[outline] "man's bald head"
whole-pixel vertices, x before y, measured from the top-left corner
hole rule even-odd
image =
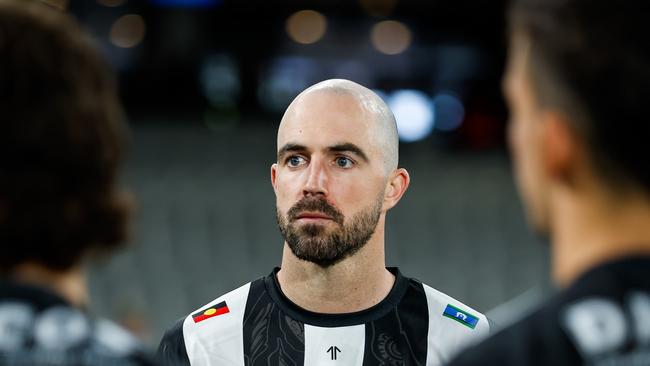
[[[371,90],[361,85],[351,81],[343,79],[330,79],[318,83],[305,90],[296,97],[287,109],[282,119],[280,129],[285,121],[290,116],[297,105],[301,103],[305,96],[317,93],[330,93],[337,94],[354,98],[362,110],[373,120],[374,130],[372,134],[376,143],[381,149],[383,153],[384,164],[386,172],[389,173],[398,167],[399,153],[399,143],[395,119],[393,114],[383,100],[375,93]]]

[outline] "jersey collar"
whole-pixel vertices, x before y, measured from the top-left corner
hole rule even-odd
[[[264,280],[266,289],[273,301],[279,306],[282,311],[295,320],[311,325],[323,327],[339,327],[357,325],[374,321],[386,315],[398,305],[406,292],[409,283],[408,279],[402,276],[398,268],[394,267],[386,267],[395,277],[394,285],[388,295],[379,303],[367,309],[357,312],[338,314],[317,313],[302,308],[294,303],[285,296],[280,287],[277,277],[280,267],[275,267],[271,274],[265,277]]]

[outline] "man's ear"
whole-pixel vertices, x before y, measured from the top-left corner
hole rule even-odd
[[[384,200],[383,209],[386,211],[390,209],[396,205],[400,200],[406,191],[408,187],[410,182],[410,178],[409,174],[407,170],[403,168],[398,168],[391,173],[387,182],[384,196]]]
[[[271,180],[272,186],[277,196],[277,163],[273,163],[271,166],[271,172],[270,170],[271,176]]]
[[[579,140],[575,130],[571,126],[569,121],[564,114],[553,111],[549,111],[543,116],[542,127],[542,156],[545,173],[549,178],[555,181],[560,181],[570,185],[574,177],[578,154],[577,155]]]

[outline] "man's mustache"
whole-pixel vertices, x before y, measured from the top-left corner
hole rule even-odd
[[[313,198],[305,197],[292,206],[287,213],[288,221],[295,221],[302,212],[317,212],[322,213],[329,217],[334,221],[342,225],[344,221],[344,215],[325,200],[317,198]]]

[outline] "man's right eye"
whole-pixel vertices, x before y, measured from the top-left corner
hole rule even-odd
[[[299,156],[290,156],[286,161],[287,165],[291,167],[296,167],[302,165],[305,161],[305,159]]]

